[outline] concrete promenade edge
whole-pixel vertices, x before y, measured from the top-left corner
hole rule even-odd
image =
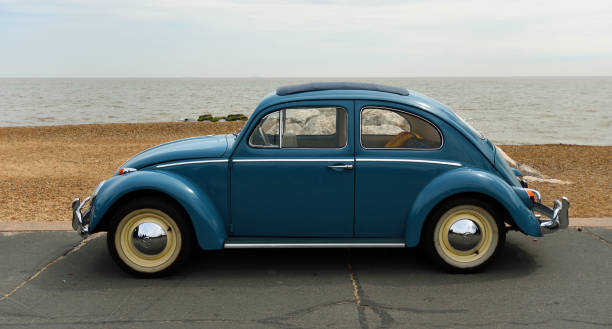
[[[71,221],[29,221],[27,222],[0,222],[0,232],[18,232],[41,231],[72,231]],[[570,218],[570,227],[595,227],[612,228],[612,217],[604,217],[600,218]]]

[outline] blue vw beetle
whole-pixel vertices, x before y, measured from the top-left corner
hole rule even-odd
[[[541,204],[539,192],[527,188],[518,171],[511,169],[494,145],[447,107],[425,96],[402,88],[360,83],[312,83],[282,87],[264,98],[241,131],[236,134],[189,138],[160,145],[139,153],[121,166],[113,177],[99,184],[89,198],[73,200],[73,228],[84,235],[107,230],[108,248],[112,257],[122,269],[139,276],[156,276],[168,273],[186,260],[195,245],[206,250],[229,248],[254,248],[413,247],[420,244],[438,266],[457,272],[470,272],[480,269],[491,261],[504,245],[506,233],[511,228],[536,237],[567,227],[569,202],[564,196],[552,209]]]

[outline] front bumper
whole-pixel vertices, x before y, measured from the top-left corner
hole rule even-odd
[[[570,204],[568,198],[562,196],[562,200],[556,200],[552,209],[540,203],[540,198],[538,192],[536,201],[534,204],[533,211],[545,216],[549,219],[541,219],[541,215],[536,217],[540,223],[540,229],[542,235],[553,233],[560,229],[564,229],[568,227],[569,223],[568,208],[569,210]]]
[[[73,229],[79,233],[83,237],[89,236],[89,226],[91,218],[92,208],[93,202],[90,202],[92,199],[91,195],[82,201],[78,197],[72,201],[72,213],[73,211],[72,225]],[[84,208],[89,202],[88,209],[83,212]]]

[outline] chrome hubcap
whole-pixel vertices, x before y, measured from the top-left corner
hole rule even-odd
[[[134,230],[132,234],[132,244],[138,251],[146,255],[155,255],[161,253],[166,248],[167,242],[167,232],[159,225],[154,223],[146,222],[138,225]]]
[[[477,224],[473,221],[469,219],[460,219],[451,225],[448,234],[448,239],[451,246],[455,249],[459,251],[468,251],[475,248],[480,242],[482,238],[481,230]]]

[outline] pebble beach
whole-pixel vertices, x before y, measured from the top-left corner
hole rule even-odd
[[[176,122],[172,123],[144,123],[92,124],[65,126],[0,127],[0,221],[71,221],[70,203],[74,197],[86,197],[100,181],[110,177],[123,162],[142,150],[167,141],[194,136],[231,133],[243,126],[244,122]],[[540,145],[497,145],[513,159],[536,169],[546,177],[566,182],[562,184],[543,181],[532,181],[529,185],[542,193],[544,203],[548,205],[565,194],[571,200],[570,217],[612,217],[612,146],[592,146],[553,144]]]

